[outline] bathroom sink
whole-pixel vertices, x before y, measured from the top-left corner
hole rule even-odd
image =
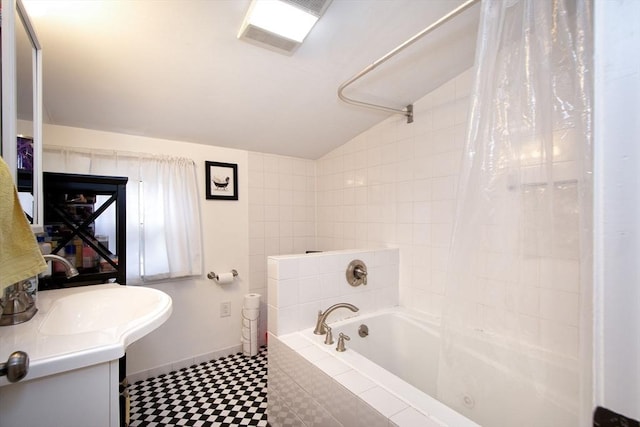
[[[71,335],[95,332],[106,333],[110,335],[118,335],[128,330],[142,326],[171,304],[170,297],[164,293],[151,288],[126,286],[118,286],[113,288],[90,290],[56,299],[39,327],[40,332],[47,335]]]
[[[105,363],[116,363],[126,352],[129,345],[145,336],[163,324],[171,316],[172,304],[170,296],[157,289],[139,286],[124,286],[114,283],[42,291],[37,294],[37,313],[31,320],[13,326],[0,328],[0,361],[7,360],[11,352],[18,350],[26,352],[30,360],[29,372],[22,382]],[[10,384],[3,375],[0,379],[0,388]]]

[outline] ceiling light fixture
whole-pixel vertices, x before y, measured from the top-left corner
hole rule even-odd
[[[260,44],[265,47],[290,54],[299,47],[332,0],[252,0],[252,1],[237,38]]]
[[[257,0],[254,4],[248,19],[248,23],[281,36],[301,43],[319,18],[292,5],[276,0]]]

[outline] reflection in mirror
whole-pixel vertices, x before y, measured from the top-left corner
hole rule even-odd
[[[17,189],[20,202],[29,222],[34,223],[33,169],[33,138],[24,137],[19,135],[17,138],[17,151],[18,155],[17,164]]]
[[[34,200],[34,134],[34,88],[35,82],[34,47],[18,8],[16,8],[15,16],[16,54],[16,75],[17,139],[17,186],[22,207],[31,223],[34,223],[35,207]]]

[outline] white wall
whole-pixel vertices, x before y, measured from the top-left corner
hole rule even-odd
[[[44,145],[93,148],[172,155],[192,158],[196,163],[201,196],[200,202],[202,215],[205,271],[225,272],[235,268],[239,273],[239,278],[234,284],[222,287],[204,277],[158,283],[151,286],[169,294],[173,301],[173,312],[171,318],[158,329],[131,346],[128,351],[128,373],[134,373],[158,368],[158,372],[170,370],[171,366],[178,367],[187,366],[195,362],[207,360],[216,355],[239,351],[241,322],[240,310],[244,293],[255,292],[266,295],[266,282],[258,282],[257,286],[251,286],[249,278],[248,217],[248,163],[246,151],[175,141],[164,140],[51,125],[44,125]],[[239,201],[206,200],[204,194],[205,171],[204,160],[225,162],[238,164]],[[231,317],[219,317],[221,301],[231,301]],[[57,166],[44,163],[44,171],[57,170]]]
[[[640,419],[640,224],[640,197],[638,175],[640,168],[640,122],[638,113],[640,106],[640,2],[633,0],[595,2],[595,149],[595,251],[594,255],[595,277],[595,341],[596,403],[635,419]]]

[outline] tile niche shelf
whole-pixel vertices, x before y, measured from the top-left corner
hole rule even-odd
[[[45,240],[51,240],[52,253],[63,256],[75,265],[80,274],[74,278],[66,279],[64,273],[54,271],[52,275],[41,277],[39,281],[39,290],[43,290],[103,283],[114,281],[122,285],[126,285],[126,184],[129,178],[119,177],[43,172],[44,219]],[[115,239],[115,245],[109,245],[106,239],[96,232],[96,220],[105,219],[115,228],[111,234]]]

